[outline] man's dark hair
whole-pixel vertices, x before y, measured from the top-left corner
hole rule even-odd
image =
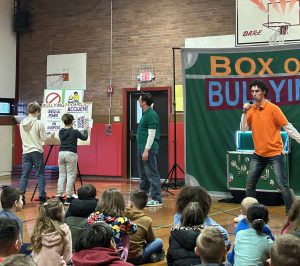
[[[109,225],[104,222],[99,222],[90,226],[81,233],[75,244],[75,251],[78,252],[82,250],[90,249],[96,247],[102,247],[109,248],[111,245],[111,241],[113,238],[113,233],[112,229]]]
[[[15,188],[10,186],[5,186],[2,188],[1,197],[1,204],[3,209],[11,209],[14,205],[16,201],[19,201],[21,193],[18,189]]]
[[[64,124],[67,125],[71,125],[74,120],[74,116],[71,114],[70,114],[67,113],[63,114],[62,118],[61,118]]]
[[[34,101],[32,102],[30,102],[27,106],[27,110],[29,114],[35,114],[36,112],[41,113],[41,107],[38,102]]]
[[[296,236],[289,234],[284,234],[277,237],[273,244],[270,252],[271,262],[272,266],[291,266],[300,265],[300,258],[299,254],[300,246],[300,238]]]
[[[265,81],[258,79],[254,79],[256,80],[252,80],[249,84],[249,89],[251,90],[252,87],[256,86],[262,90],[264,93],[265,91],[265,97],[268,93],[268,88],[265,82]]]
[[[97,194],[95,186],[91,184],[87,184],[82,186],[78,189],[78,198],[82,200],[84,200],[96,198],[96,194]]]
[[[148,196],[147,192],[143,191],[136,191],[132,193],[130,197],[130,201],[134,204],[136,208],[141,210],[145,208],[148,200]]]
[[[149,93],[141,93],[141,100],[146,102],[147,105],[150,106],[152,105],[153,101],[152,95]]]
[[[20,231],[18,223],[15,219],[9,218],[0,218],[0,243],[1,251],[5,252],[6,250],[10,249],[10,246],[15,243],[15,241],[19,239],[20,235]]]

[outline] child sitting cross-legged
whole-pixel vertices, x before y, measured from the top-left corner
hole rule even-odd
[[[148,200],[148,194],[144,191],[136,191],[131,194],[129,203],[126,209],[125,215],[133,222],[137,225],[137,232],[130,236],[130,244],[128,257],[128,261],[135,265],[138,265],[149,262],[155,262],[163,260],[165,256],[163,248],[163,243],[160,238],[156,238],[153,230],[152,223],[152,219],[144,213],[143,209],[145,208]]]
[[[103,192],[95,210],[88,218],[88,224],[93,224],[99,222],[105,222],[110,225],[113,230],[113,234],[114,238],[120,257],[125,260],[127,259],[129,242],[129,234],[136,233],[137,227],[131,220],[124,216],[125,208],[125,202],[122,193],[118,189],[114,188],[109,188]]]

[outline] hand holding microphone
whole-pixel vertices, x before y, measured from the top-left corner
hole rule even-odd
[[[244,114],[250,109],[254,102],[253,101],[249,101],[249,102],[244,103],[242,113],[244,113]]]

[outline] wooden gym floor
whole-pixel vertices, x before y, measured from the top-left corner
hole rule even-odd
[[[175,212],[175,205],[176,197],[179,193],[179,189],[175,190],[172,189],[168,190],[175,195],[162,191],[163,199],[163,207],[156,207],[146,208],[144,212],[153,219],[154,230],[157,237],[160,237],[163,241],[165,250],[167,253],[169,234]],[[230,236],[230,239],[233,244],[234,238],[235,225],[232,219],[240,213],[240,205],[238,204],[218,202],[218,199],[213,198],[213,201],[209,216],[212,218],[225,228],[226,228]],[[83,177],[83,183],[92,183],[97,188],[97,197],[99,198],[101,194],[105,189],[113,187],[120,189],[124,196],[125,202],[127,202],[129,197],[129,192],[139,189],[139,184],[137,181],[131,182],[117,178],[89,178]],[[29,181],[26,196],[26,204],[21,212],[18,214],[24,222],[24,241],[28,243],[35,223],[35,219],[37,215],[37,211],[38,201],[29,202],[37,181],[33,179]],[[270,219],[269,225],[274,235],[278,235],[285,218],[284,206],[274,206],[269,207]],[[0,177],[0,185],[11,185],[17,188],[19,183],[19,179],[7,176],[5,177]],[[56,180],[47,180],[46,192],[48,196],[53,196],[56,194],[57,182]],[[166,265],[166,260],[153,264],[147,264],[150,265]],[[79,181],[76,181],[76,188],[80,187]],[[36,192],[35,198],[39,195]]]

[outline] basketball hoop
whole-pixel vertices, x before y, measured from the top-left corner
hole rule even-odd
[[[266,27],[267,30],[263,31],[271,46],[282,45],[284,44],[286,36],[287,36],[291,25],[291,23],[285,22],[266,22],[268,23],[263,23],[263,26]]]
[[[47,74],[47,89],[61,89],[63,82],[68,81],[69,81],[69,73],[59,73],[55,74]]]

